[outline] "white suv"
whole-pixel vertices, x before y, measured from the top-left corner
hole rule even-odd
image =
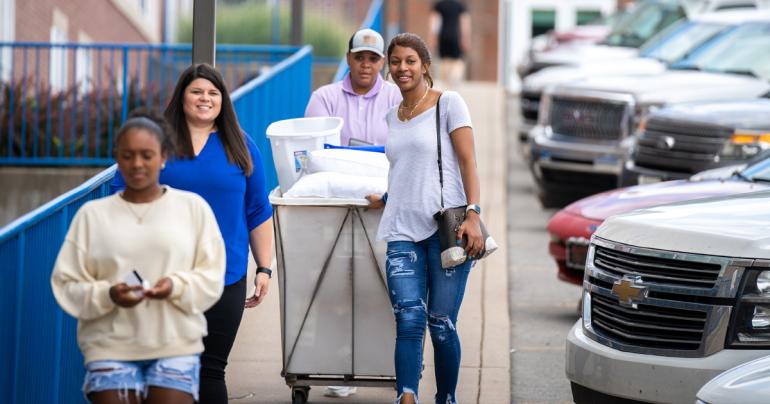
[[[720,373],[744,362],[770,355],[770,194],[770,190],[752,193],[659,206],[611,217],[600,226],[591,240],[585,269],[582,316],[569,333],[567,340],[566,373],[572,385],[573,397],[577,404],[608,402],[621,399],[658,403],[694,403],[699,388]]]

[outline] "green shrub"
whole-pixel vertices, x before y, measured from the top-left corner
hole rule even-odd
[[[33,90],[34,77],[28,77],[9,82],[0,82],[0,100],[9,101],[0,103],[0,155],[7,157],[29,157],[33,155],[58,157],[61,150],[62,157],[75,159],[82,158],[112,158],[112,145],[109,133],[115,134],[121,125],[122,95],[110,91],[110,87],[116,88],[118,82],[112,77],[110,85],[99,89],[92,89],[85,93],[78,92],[78,84],[73,84],[62,90],[52,90],[45,83],[41,83],[39,93]],[[146,88],[138,88],[134,79],[129,79],[127,90],[129,109],[139,106],[147,106],[148,100],[160,100],[160,89],[154,84]],[[160,103],[155,101],[155,109],[160,108]],[[46,138],[50,132],[50,141]]]
[[[239,5],[222,5],[217,8],[216,29],[217,43],[228,44],[272,44],[272,10],[268,5],[258,4],[251,2],[245,2]],[[318,14],[306,9],[304,15],[304,28],[303,37],[305,42],[313,46],[315,56],[342,57],[347,49],[347,42],[354,28],[338,21],[329,21],[326,16]],[[289,43],[290,33],[290,10],[286,7],[282,7],[280,17],[281,44]],[[178,38],[180,42],[192,42],[192,19],[187,19],[180,22]]]

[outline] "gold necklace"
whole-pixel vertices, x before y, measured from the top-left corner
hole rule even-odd
[[[408,120],[412,118],[412,114],[413,114],[415,110],[425,98],[429,92],[429,88],[426,88],[426,89],[422,97],[413,105],[409,111],[408,115],[403,111],[407,108],[404,104],[404,102],[402,99],[401,106],[399,109],[400,114],[401,113],[402,117]]]
[[[163,191],[159,197],[147,203],[147,207],[141,215],[137,213],[131,205],[131,203],[124,199],[122,191],[120,195],[120,198],[131,213],[137,220],[137,224],[143,224],[143,220],[153,207],[158,200],[162,197],[165,192],[164,188]]]

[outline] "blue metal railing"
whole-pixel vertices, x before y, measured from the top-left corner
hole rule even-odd
[[[0,102],[0,165],[112,165],[111,150],[114,131],[121,125],[130,110],[139,107],[163,109],[171,94],[179,73],[191,63],[192,48],[190,44],[100,44],[13,42],[0,42],[0,99],[7,102]],[[288,46],[240,45],[218,45],[217,50],[217,66],[224,76],[228,88],[234,89],[265,72],[271,66],[296,52],[300,48]]]
[[[383,8],[384,0],[373,0],[366,17],[363,22],[360,28],[370,28],[378,32],[384,36],[385,29],[383,17]],[[333,82],[342,80],[349,71],[346,58],[344,56],[339,63],[337,71],[333,79]]]
[[[63,313],[54,300],[50,287],[50,276],[57,254],[73,216],[85,202],[107,195],[116,167],[112,166],[82,185],[0,229],[0,303],[0,320],[4,325],[0,330],[0,403],[84,403],[80,389],[84,373],[82,359],[76,340],[76,321]],[[270,122],[281,119],[302,116],[311,91],[312,52],[310,47],[306,46],[297,50],[289,57],[232,93],[232,97],[242,128],[254,138],[262,152],[268,190],[274,188],[278,183],[265,130]]]
[[[279,120],[303,116],[306,105],[310,97],[313,59],[310,46],[305,46],[290,57],[277,65],[272,69],[270,74],[258,78],[234,91],[232,95],[235,108],[242,128],[251,135],[260,149],[263,160],[267,189],[272,191],[278,183],[270,144],[265,134],[269,124]]]

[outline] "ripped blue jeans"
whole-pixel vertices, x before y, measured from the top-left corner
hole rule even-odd
[[[116,390],[121,400],[128,400],[128,394],[134,394],[146,399],[149,387],[153,386],[177,390],[188,393],[197,401],[199,389],[200,354],[168,357],[150,360],[127,361],[101,360],[93,361],[86,364],[86,374],[83,387],[83,391],[86,397],[91,393],[109,390]]]
[[[387,242],[386,270],[389,295],[396,320],[397,332],[395,355],[395,363],[398,400],[404,392],[411,392],[417,398],[418,386],[423,360],[422,355],[423,341],[426,322],[429,329],[434,350],[435,375],[437,388],[435,403],[446,404],[456,404],[455,394],[460,366],[461,349],[456,327],[457,319],[471,266],[471,260],[447,270],[441,268],[438,232],[420,242],[401,241]]]

